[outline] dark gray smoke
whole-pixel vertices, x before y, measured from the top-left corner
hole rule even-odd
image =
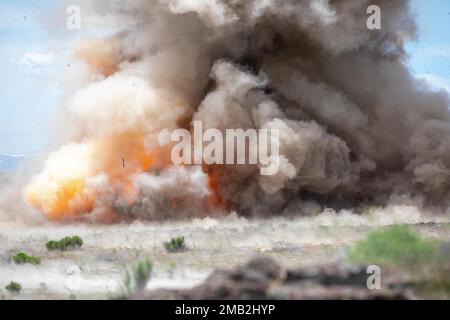
[[[258,166],[215,166],[207,169],[215,174],[221,202],[226,208],[249,214],[268,214],[285,212],[308,213],[320,207],[353,208],[369,205],[384,206],[394,203],[409,203],[443,209],[449,205],[450,178],[450,127],[449,98],[445,92],[431,92],[424,83],[412,77],[406,65],[407,59],[403,44],[415,38],[415,25],[409,11],[409,0],[310,0],[183,0],[161,1],[128,0],[124,1],[96,1],[93,13],[84,20],[91,23],[107,22],[121,29],[116,35],[100,40],[92,40],[77,47],[77,55],[86,61],[98,78],[72,100],[71,109],[83,124],[77,139],[84,142],[98,139],[98,130],[120,130],[134,126],[150,141],[161,128],[189,127],[193,120],[202,120],[206,128],[275,128],[280,130],[281,165],[277,175],[260,177]],[[140,216],[155,218],[164,210],[164,198],[179,193],[176,188],[186,188],[185,196],[195,199],[194,215],[201,211],[198,199],[206,196],[207,192],[201,188],[195,197],[196,184],[206,182],[205,178],[194,179],[190,188],[176,182],[164,183],[162,192],[154,181],[184,175],[171,169],[170,173],[143,172],[137,179],[140,199],[129,211],[138,211]],[[139,83],[140,90],[152,89],[156,101],[164,100],[163,107],[147,107],[146,98],[134,98],[144,93],[131,92],[114,100],[114,111],[98,106],[95,94],[128,90],[131,83]],[[374,4],[381,8],[382,30],[368,30],[366,8]],[[145,115],[140,121],[121,113],[121,109]],[[121,98],[127,99],[132,94],[133,106],[118,104]],[[170,103],[178,106],[173,111],[168,107]]]

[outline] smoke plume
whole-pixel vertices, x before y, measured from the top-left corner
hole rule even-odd
[[[91,38],[75,45],[74,53],[89,69],[88,81],[67,99],[68,127],[72,128],[70,141],[49,156],[42,171],[31,180],[24,192],[27,202],[53,220],[62,221],[84,219],[156,219],[211,215],[233,210],[245,215],[265,215],[294,213],[309,214],[326,207],[351,209],[366,206],[385,206],[395,203],[414,203],[421,206],[441,209],[449,206],[450,176],[450,124],[449,99],[445,92],[433,92],[409,73],[404,44],[415,38],[415,24],[409,12],[409,1],[405,0],[197,0],[125,0],[119,1],[94,1],[95,11],[83,20],[121,27],[117,33],[101,38]],[[230,129],[235,128],[278,129],[280,133],[280,170],[273,176],[261,176],[257,165],[174,166],[170,160],[170,146],[160,146],[158,136],[163,129],[190,128],[195,120],[203,121],[204,128]],[[382,30],[368,30],[366,8],[373,3],[381,7]]]

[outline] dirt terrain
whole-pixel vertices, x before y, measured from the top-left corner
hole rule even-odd
[[[389,210],[374,211],[361,215],[344,212],[327,211],[315,217],[301,217],[261,219],[245,219],[234,214],[218,219],[209,218],[175,222],[156,223],[142,222],[106,226],[92,225],[63,225],[29,226],[13,223],[1,223],[0,228],[0,239],[2,246],[0,257],[0,296],[5,299],[46,299],[55,298],[68,299],[95,298],[106,299],[115,296],[121,289],[125,267],[147,257],[153,264],[153,272],[146,289],[169,288],[189,288],[199,284],[217,269],[227,269],[245,263],[256,255],[264,255],[272,258],[279,264],[286,268],[346,262],[346,251],[349,246],[372,230],[383,226],[400,223],[409,224],[427,238],[450,241],[450,225],[447,218],[424,216],[409,207],[394,207]],[[81,249],[62,252],[49,252],[45,247],[46,241],[78,234],[85,241]],[[176,236],[184,236],[188,250],[177,253],[167,253],[162,243]],[[21,251],[40,257],[41,265],[15,265],[11,257]],[[11,280],[22,284],[22,290],[18,295],[7,292],[4,288]]]

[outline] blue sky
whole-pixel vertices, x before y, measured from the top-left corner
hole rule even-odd
[[[419,38],[417,42],[409,44],[407,48],[411,56],[410,65],[413,74],[423,76],[433,83],[444,87],[450,91],[450,1],[446,0],[412,0],[413,9],[417,18],[418,30]]]
[[[70,36],[64,39],[48,35],[48,20],[53,19],[49,13],[58,1],[52,0],[29,1],[25,0],[2,0],[0,4],[0,153],[18,154],[39,152],[48,149],[51,140],[52,122],[58,109],[62,106],[62,96],[58,78],[63,77],[67,62],[66,56],[70,43]],[[434,85],[450,89],[450,0],[412,0],[413,9],[417,17],[419,32],[419,42],[408,44],[407,49],[411,56],[410,65],[412,73],[419,77],[425,78]],[[61,11],[62,16],[66,13]]]
[[[48,125],[57,108],[56,101],[59,96],[59,91],[54,87],[53,77],[58,67],[54,62],[56,57],[52,50],[52,44],[49,36],[42,26],[42,19],[47,13],[48,6],[52,5],[52,1],[20,1],[3,0],[0,4],[0,153],[29,153],[39,151],[46,148],[50,131]]]

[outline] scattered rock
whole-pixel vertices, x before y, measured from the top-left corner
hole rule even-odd
[[[233,299],[315,299],[413,299],[411,285],[404,275],[395,270],[383,270],[382,277],[382,288],[378,290],[371,290],[367,288],[367,280],[370,275],[366,272],[366,267],[353,267],[333,264],[320,266],[294,269],[284,269],[271,258],[263,257],[258,257],[251,260],[245,265],[236,267],[232,269],[215,271],[204,283],[191,289],[173,290],[162,289],[138,293],[130,299],[197,299],[201,300],[208,299],[214,300]]]

